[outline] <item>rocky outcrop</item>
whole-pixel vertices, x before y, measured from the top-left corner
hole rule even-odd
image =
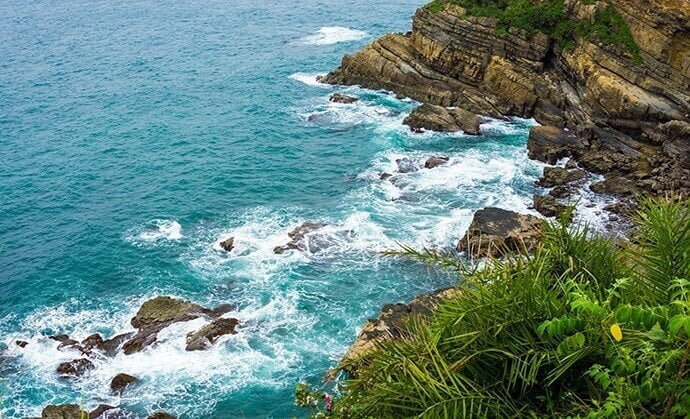
[[[160,296],[145,302],[140,308],[135,316],[131,321],[132,326],[138,329],[137,333],[128,341],[123,346],[124,353],[128,355],[142,350],[156,341],[158,332],[170,325],[174,323],[189,321],[203,316],[210,317],[218,317],[231,309],[231,306],[224,305],[215,310],[204,308],[197,304],[188,301],[180,300],[165,296]]]
[[[186,340],[187,344],[185,349],[188,351],[203,350],[208,349],[218,337],[229,334],[234,333],[235,328],[238,323],[238,320],[234,318],[218,318],[209,324],[203,327],[199,330],[188,335]]]
[[[498,208],[488,207],[475,213],[469,228],[457,245],[457,251],[466,252],[468,257],[472,258],[483,257],[499,257],[514,252],[530,251],[536,247],[542,235],[542,226],[543,220],[537,217],[513,212]]]
[[[72,361],[60,363],[57,368],[57,372],[63,377],[75,377],[80,376],[91,370],[95,369],[95,365],[89,359],[85,358],[80,358]]]
[[[540,195],[534,195],[533,198],[534,207],[538,212],[546,217],[559,217],[568,210],[569,207],[559,202],[552,196],[548,195],[544,196]]]
[[[641,62],[618,46],[578,39],[572,48],[563,48],[543,34],[531,34],[512,28],[505,33],[497,33],[495,19],[467,16],[463,8],[447,3],[440,12],[423,6],[416,12],[411,33],[385,35],[354,55],[344,57],[340,66],[321,80],[332,84],[359,85],[368,88],[389,90],[432,105],[461,107],[475,114],[494,116],[514,115],[535,118],[545,126],[534,127],[530,133],[529,156],[552,164],[562,157],[573,157],[587,170],[628,179],[642,192],[661,193],[665,191],[690,192],[690,24],[690,8],[685,0],[610,0],[627,24],[640,50]],[[572,19],[593,23],[597,11],[607,4],[578,0],[565,0],[566,8]]]
[[[537,185],[543,187],[548,187],[563,186],[569,183],[580,180],[586,176],[584,170],[574,169],[569,170],[561,167],[546,167],[543,172],[543,176],[537,181]]]
[[[234,248],[234,237],[230,237],[220,242],[219,245],[222,249],[228,252],[231,252]]]
[[[113,378],[110,385],[111,391],[115,394],[120,395],[130,386],[138,382],[137,378],[128,374],[120,373]]]
[[[480,130],[481,118],[476,115],[461,108],[449,108],[428,104],[424,104],[414,109],[403,121],[403,124],[408,125],[410,129],[416,132],[420,132],[424,130],[429,130],[441,132],[453,132],[462,131],[467,134],[474,135],[480,134]]]
[[[284,245],[274,247],[274,253],[281,254],[289,250],[297,250],[302,251],[307,250],[306,236],[309,234],[326,226],[326,224],[320,223],[306,222],[296,228],[287,234],[291,240]]]
[[[345,104],[352,104],[358,101],[358,99],[354,97],[338,93],[337,92],[330,95],[329,99],[331,102]]]
[[[433,308],[443,299],[450,297],[456,290],[452,288],[447,288],[418,296],[408,304],[388,304],[384,305],[378,317],[367,321],[358,335],[354,343],[348,350],[341,360],[341,368],[352,376],[356,376],[358,367],[367,361],[366,355],[374,350],[383,342],[401,337],[404,333],[407,320],[412,316],[430,316]]]
[[[158,411],[148,416],[147,419],[176,419],[176,417],[166,412],[162,411]]]
[[[447,164],[449,160],[449,158],[444,156],[433,156],[429,158],[425,161],[424,167],[427,169],[431,169]]]

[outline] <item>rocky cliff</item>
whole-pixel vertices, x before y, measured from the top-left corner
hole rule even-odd
[[[495,18],[469,16],[461,6],[437,0],[441,8],[423,7],[414,14],[412,31],[407,34],[389,34],[375,41],[353,56],[345,56],[340,67],[321,80],[330,83],[390,90],[422,102],[446,106],[458,106],[481,115],[531,117],[552,128],[537,127],[530,139],[530,157],[546,160],[548,155],[572,156],[592,171],[604,173],[611,179],[625,179],[629,186],[625,193],[676,191],[690,191],[690,3],[686,0],[613,0],[609,1],[565,0],[568,20],[593,25],[598,12],[613,5],[627,25],[639,49],[635,56],[616,46],[594,39],[577,38],[572,45],[563,46],[547,35],[513,28],[498,32]]]

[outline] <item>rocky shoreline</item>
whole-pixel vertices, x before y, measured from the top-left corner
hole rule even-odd
[[[540,33],[530,34],[513,28],[500,35],[496,30],[496,19],[467,16],[463,8],[447,3],[440,12],[424,6],[414,14],[412,31],[406,34],[387,34],[352,56],[345,56],[340,66],[319,81],[339,85],[359,85],[366,88],[387,90],[425,103],[419,108],[427,115],[431,106],[461,108],[463,113],[496,117],[518,116],[535,118],[542,126],[531,129],[528,146],[530,158],[553,164],[561,158],[570,157],[579,167],[604,176],[605,181],[591,188],[596,192],[611,194],[626,199],[639,194],[689,193],[690,186],[690,8],[683,7],[683,1],[635,0],[615,0],[610,3],[620,12],[640,48],[642,63],[637,63],[627,54],[614,47],[581,39],[570,49],[561,48],[554,40]],[[581,21],[593,20],[596,12],[609,3],[568,0],[565,4],[572,19]],[[453,119],[438,110],[435,119],[429,122],[431,129],[444,130],[437,121]],[[561,199],[556,192],[551,198]]]
[[[412,130],[465,131],[469,134],[480,134],[472,125],[481,115],[499,118],[514,116],[533,118],[540,124],[530,130],[527,147],[529,157],[551,165],[568,158],[564,167],[546,167],[537,185],[548,189],[547,195],[534,195],[534,208],[547,217],[559,216],[569,207],[571,194],[584,187],[595,193],[615,196],[619,202],[606,207],[611,219],[628,218],[640,195],[690,194],[690,10],[684,0],[623,0],[599,1],[565,0],[567,11],[572,20],[593,23],[597,12],[611,4],[623,18],[640,50],[641,64],[619,48],[578,38],[573,48],[564,48],[542,33],[531,34],[512,28],[505,33],[496,32],[496,19],[468,16],[462,7],[441,1],[441,11],[422,6],[414,15],[412,31],[405,34],[387,34],[353,55],[346,55],[339,67],[318,81],[336,85],[357,85],[371,89],[389,91],[424,103],[405,120]],[[505,251],[530,250],[539,241],[541,220],[495,208],[487,208],[476,213],[467,234],[459,242],[457,248],[472,257],[500,257]],[[377,318],[368,321],[340,365],[349,375],[356,375],[355,358],[364,363],[362,356],[379,342],[404,334],[404,320],[413,315],[427,315],[434,302],[452,291],[440,290],[418,297],[409,304],[385,305]],[[603,181],[583,183],[588,172],[603,176]],[[400,173],[413,165],[398,161]],[[382,180],[394,179],[393,174],[383,173]],[[419,299],[427,302],[420,311]]]

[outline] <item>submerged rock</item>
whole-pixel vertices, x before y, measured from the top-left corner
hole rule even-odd
[[[346,104],[351,104],[356,102],[360,99],[350,96],[339,93],[333,93],[328,99],[332,102]]]
[[[235,327],[238,323],[238,320],[234,318],[218,318],[209,324],[203,327],[198,331],[188,334],[186,341],[186,351],[204,350],[209,348],[215,341],[219,337],[228,334],[235,333]]]
[[[396,163],[398,167],[398,173],[408,173],[415,172],[419,169],[419,165],[417,161],[407,157],[403,157],[405,158],[396,159]]]
[[[306,236],[308,234],[326,226],[327,225],[323,223],[305,222],[287,234],[291,240],[286,244],[281,246],[277,246],[273,249],[275,254],[281,254],[289,250],[298,250],[303,251],[308,249],[305,242]]]
[[[89,413],[80,409],[79,405],[75,404],[66,404],[62,405],[48,405],[42,410],[41,419],[82,419],[86,417],[89,417]]]
[[[228,252],[231,252],[234,248],[234,237],[230,237],[225,240],[221,241],[219,245],[224,250]]]
[[[112,411],[117,409],[118,411],[120,410],[118,407],[105,404],[99,404],[98,407],[89,413],[89,419],[113,419],[123,417],[121,418],[128,417],[123,414],[119,415]]]
[[[480,117],[475,114],[460,108],[449,109],[442,106],[438,106],[425,103],[415,109],[403,120],[403,124],[407,125],[414,131],[420,131],[426,129],[441,132],[453,132],[462,131],[467,134],[474,135],[480,134],[480,125],[482,121]]]
[[[147,419],[176,419],[176,417],[166,412],[162,411],[158,411],[148,416]]]
[[[126,388],[138,382],[137,378],[128,374],[120,373],[114,377],[111,381],[110,387],[113,393],[120,395],[126,390]]]
[[[500,257],[512,252],[530,251],[536,247],[542,235],[542,219],[531,215],[520,214],[499,208],[489,207],[476,212],[469,228],[465,235],[457,244],[457,251],[466,251],[469,258],[484,257]]]
[[[80,376],[89,371],[94,369],[95,365],[89,360],[85,358],[80,358],[68,362],[64,362],[59,364],[57,371],[61,376],[66,377],[73,377]]]

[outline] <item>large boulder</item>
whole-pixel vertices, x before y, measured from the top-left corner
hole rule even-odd
[[[66,404],[62,405],[48,405],[42,410],[41,419],[83,419],[89,417],[89,413],[80,409],[79,405],[75,404]]]
[[[234,318],[218,318],[209,324],[203,327],[199,330],[188,335],[186,340],[187,344],[185,349],[188,351],[203,350],[208,349],[218,337],[229,334],[235,333],[235,327],[238,323],[238,320]]]
[[[440,106],[428,104],[423,104],[415,109],[403,120],[403,124],[408,125],[413,131],[428,130],[443,132],[453,132],[462,131],[467,134],[476,135],[480,134],[480,130],[481,118],[475,114],[460,108],[447,108]]]
[[[138,329],[137,333],[128,341],[123,346],[124,353],[128,355],[134,353],[138,352],[156,342],[158,332],[173,323],[183,322],[195,319],[203,316],[212,317],[218,317],[223,310],[211,310],[194,303],[165,296],[160,296],[145,302],[131,321],[132,326]]]
[[[135,377],[125,373],[120,373],[114,377],[111,381],[110,387],[113,393],[120,395],[130,386],[138,382],[138,379]]]
[[[465,235],[457,244],[457,250],[466,252],[469,258],[484,257],[500,257],[512,252],[530,251],[535,248],[542,236],[542,226],[543,220],[535,216],[522,214],[494,207],[489,207],[476,212],[469,228]]]

